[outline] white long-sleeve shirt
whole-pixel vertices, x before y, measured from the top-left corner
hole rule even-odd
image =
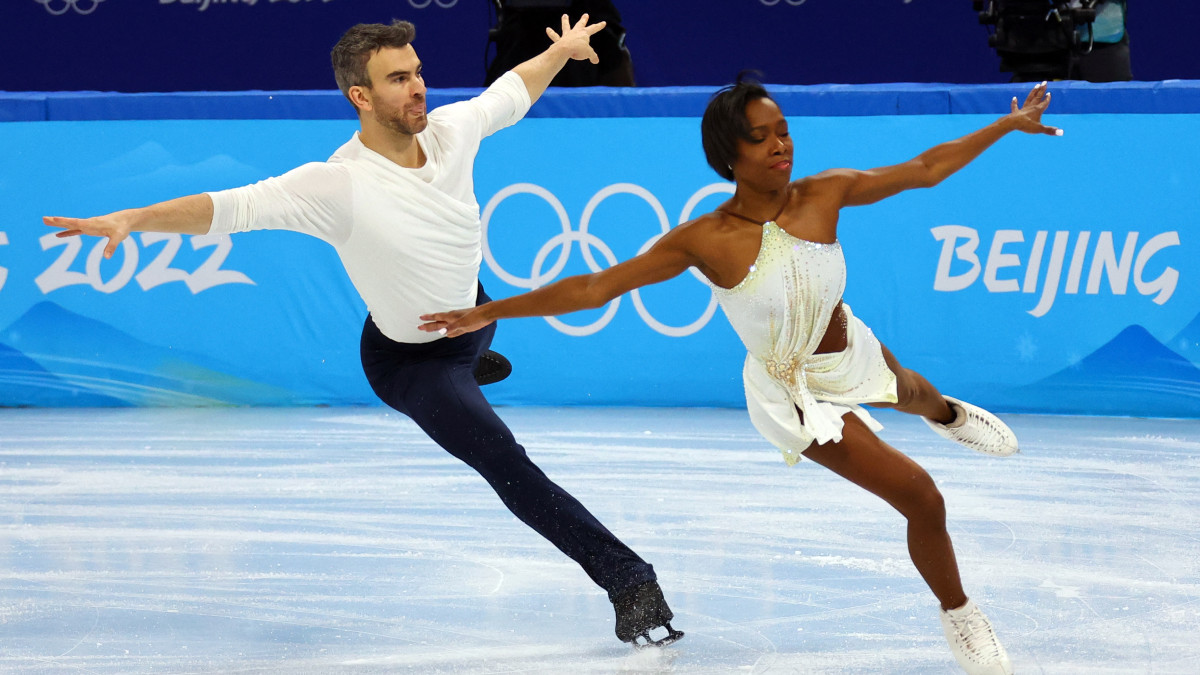
[[[420,314],[474,306],[482,252],[480,210],[473,190],[473,163],[483,138],[522,119],[532,104],[521,76],[510,71],[476,98],[439,107],[429,113],[427,128],[415,136],[427,159],[419,169],[405,168],[364,146],[357,133],[325,162],[308,163],[284,174],[244,187],[208,193],[215,204],[210,233],[229,233],[260,229],[284,229],[312,235],[333,244],[350,278],[382,333],[397,342],[426,343],[441,336],[417,330]]]

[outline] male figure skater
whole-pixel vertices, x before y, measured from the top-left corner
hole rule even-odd
[[[614,603],[617,637],[636,644],[672,642],[683,635],[668,625],[673,616],[662,595],[653,568],[606,529],[584,506],[540,471],[485,399],[472,373],[492,339],[494,329],[452,338],[417,330],[420,315],[488,301],[477,279],[482,256],[480,211],[473,189],[473,163],[482,138],[519,121],[569,59],[598,61],[588,39],[606,24],[588,25],[586,14],[573,26],[563,18],[560,34],[547,27],[553,43],[546,51],[512,69],[475,99],[447,105],[427,113],[422,65],[411,44],[416,31],[410,22],[354,25],[331,51],[336,83],[358,113],[361,129],[326,162],[305,164],[281,176],[236,189],[194,195],[87,219],[46,217],[45,224],[64,229],[60,238],[83,234],[107,237],[107,257],[132,230],[191,234],[230,233],[256,229],[285,229],[313,235],[333,245],[370,312],[362,332],[361,355],[364,371],[375,393],[388,405],[412,418],[436,443],[483,475],[512,513],[576,561]],[[666,637],[651,638],[651,629],[665,628]]]

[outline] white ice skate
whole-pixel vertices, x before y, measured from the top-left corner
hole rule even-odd
[[[941,622],[952,652],[956,660],[968,675],[1012,675],[1013,671],[1010,660],[1003,647],[999,642],[987,617],[972,601],[968,600],[962,608],[941,611]]]
[[[956,419],[947,425],[941,424],[926,418],[922,418],[939,435],[976,451],[995,456],[1008,456],[1019,452],[1017,438],[1010,428],[993,414],[976,406],[945,395],[945,400],[956,413]]]

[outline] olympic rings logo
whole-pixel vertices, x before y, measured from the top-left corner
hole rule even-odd
[[[8,277],[9,271],[7,268],[0,266],[0,289],[3,289]],[[0,231],[0,245],[8,245],[9,243],[8,237],[6,232]]]
[[[95,11],[96,9],[103,0],[34,0],[34,2],[43,5],[50,14],[57,16],[62,15],[71,10],[81,15],[88,15]]]
[[[457,4],[458,0],[408,0],[411,6],[416,9],[424,9],[428,7],[432,4],[436,4],[439,8],[448,9],[452,8]]]
[[[574,244],[578,243],[585,263],[593,273],[604,269],[594,255],[597,250],[610,267],[619,263],[610,247],[601,239],[587,230],[596,208],[608,198],[620,194],[634,195],[644,201],[654,210],[660,229],[639,248],[638,256],[651,248],[671,227],[666,211],[654,194],[639,185],[628,183],[612,184],[600,190],[587,202],[580,219],[578,231],[573,230],[570,219],[561,201],[546,188],[530,183],[516,183],[501,189],[488,202],[481,214],[483,257],[491,271],[505,282],[515,287],[530,290],[538,288],[554,280],[566,266]],[[550,238],[536,253],[528,277],[511,274],[496,261],[489,244],[489,223],[503,200],[518,194],[527,194],[540,198],[550,206],[558,217],[563,232]],[[706,308],[698,319],[684,326],[670,326],[656,319],[645,306],[639,290],[629,292],[637,313],[650,328],[661,334],[672,337],[681,337],[697,333],[712,319],[718,304],[716,297],[712,295]],[[585,336],[595,334],[609,324],[617,312],[622,298],[613,299],[599,319],[585,326],[569,325],[554,317],[544,317],[558,331],[571,336]],[[714,183],[700,189],[687,201],[677,222],[682,223],[690,219],[694,210],[703,199],[716,194],[733,194],[733,185],[726,183]],[[557,247],[559,255],[549,269],[544,269],[547,261]],[[697,279],[704,283],[704,277],[694,268],[688,271]]]

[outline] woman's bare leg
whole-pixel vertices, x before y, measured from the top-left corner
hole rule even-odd
[[[844,416],[843,439],[839,442],[811,446],[803,455],[885,500],[908,519],[907,537],[910,558],[945,610],[960,607],[966,602],[952,543],[946,528],[946,512],[943,498],[929,474],[913,460],[881,440],[852,413]]]
[[[918,415],[939,423],[945,424],[954,420],[956,415],[939,391],[919,373],[903,367],[886,346],[880,344],[886,364],[897,378],[897,403],[870,403],[871,406],[893,408],[906,413]]]

